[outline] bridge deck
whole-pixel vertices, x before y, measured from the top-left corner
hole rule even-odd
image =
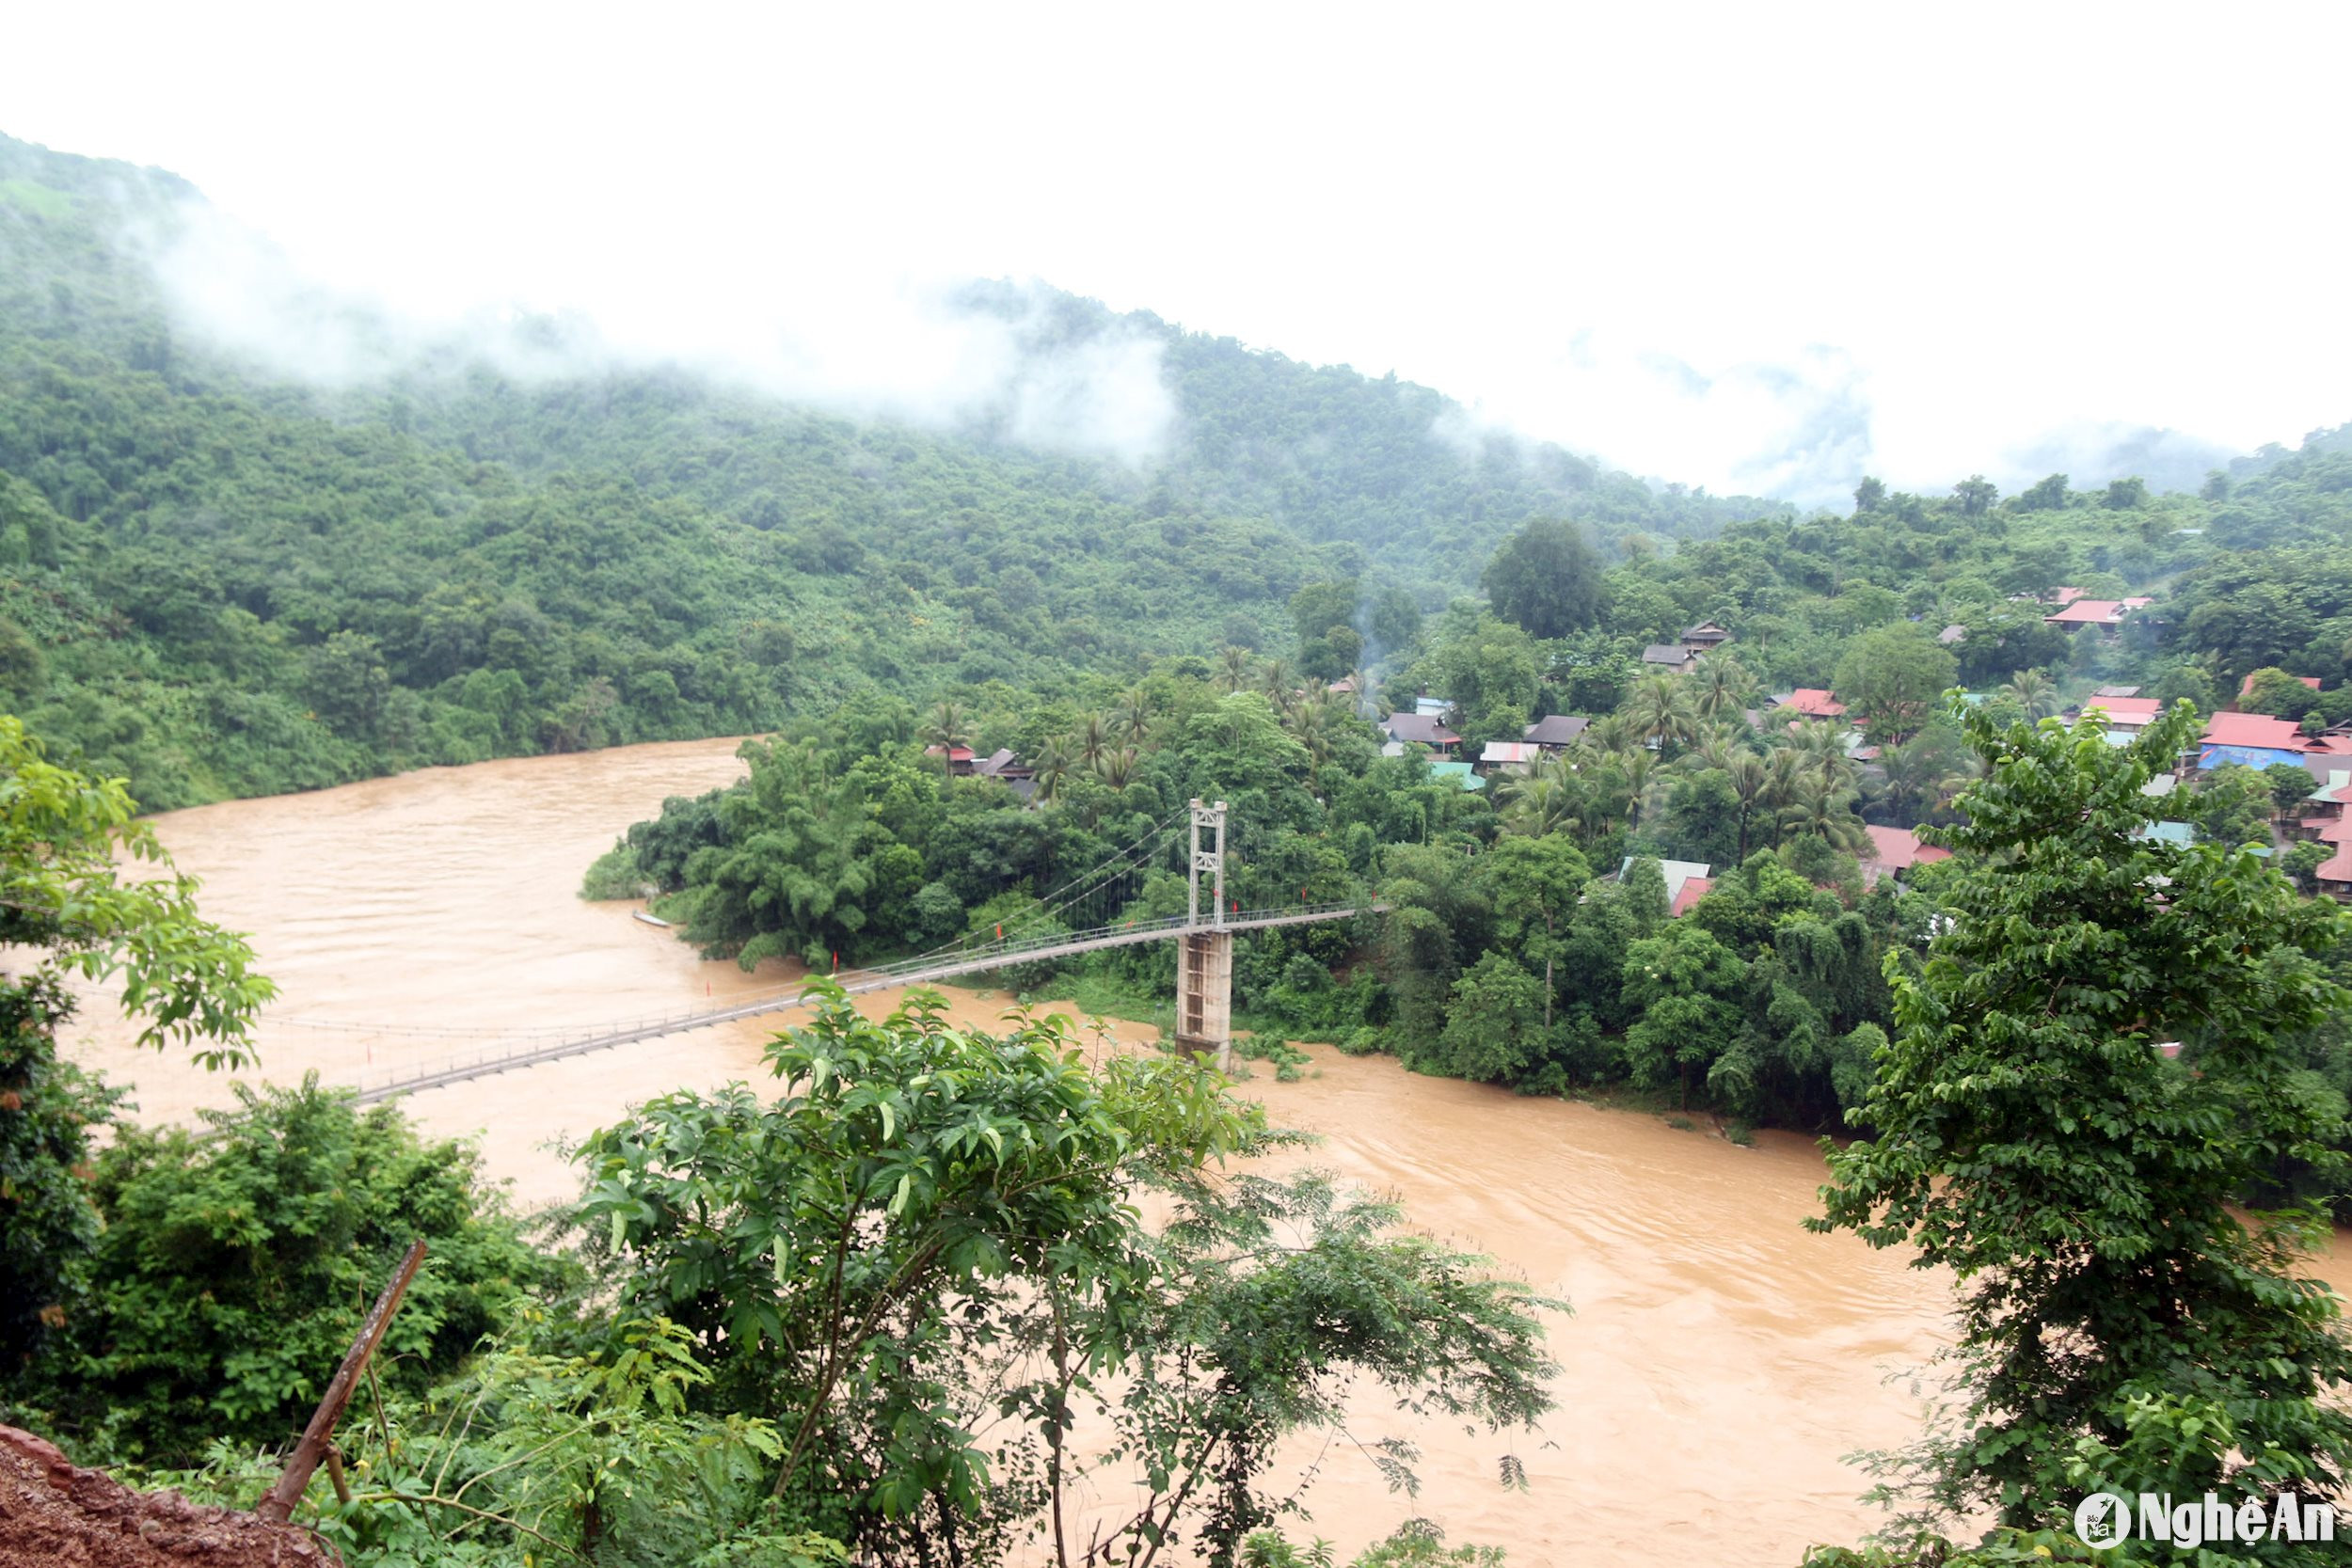
[[[834,983],[852,995],[945,980],[968,974],[1196,933],[1238,932],[1345,919],[1379,907],[1345,905],[1242,911],[1214,923],[1194,924],[1184,916],[995,944],[977,952],[916,958],[839,976]],[[787,1010],[804,1005],[817,988],[810,987],[777,996],[600,1031],[538,1047],[487,1048],[471,1058],[359,1088],[357,1100],[365,1103],[645,1040]]]

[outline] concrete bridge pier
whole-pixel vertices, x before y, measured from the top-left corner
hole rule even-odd
[[[1178,939],[1178,970],[1176,1045],[1183,1055],[1212,1054],[1219,1072],[1231,1071],[1231,990],[1232,960],[1232,933],[1224,930],[1205,929],[1186,932]]]
[[[1188,879],[1188,930],[1178,939],[1177,1044],[1182,1053],[1213,1053],[1219,1071],[1231,1069],[1231,1027],[1232,933],[1224,928],[1227,913],[1224,868],[1225,830],[1228,805],[1223,800],[1209,805],[1196,798],[1190,801],[1191,831]],[[1209,905],[1203,920],[1203,893]]]

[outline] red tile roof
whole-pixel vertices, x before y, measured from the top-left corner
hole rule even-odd
[[[2156,698],[2122,697],[2094,697],[2082,704],[2082,711],[2104,710],[2112,724],[2137,726],[2150,721],[2163,710],[2164,705]]]
[[[2123,601],[2076,599],[2059,610],[2044,617],[2045,624],[2063,626],[2107,625],[2120,623],[2127,611]]]
[[[1678,917],[1684,914],[1712,888],[1711,878],[1692,877],[1685,879],[1670,910],[1671,917]]]
[[[2251,694],[2253,689],[2254,673],[2250,672],[2242,682],[2238,695],[2241,700]],[[2322,682],[2320,677],[2296,676],[2296,681],[2313,690],[2320,689]]]
[[[1840,717],[1847,713],[1846,705],[1836,701],[1831,690],[1824,689],[1797,689],[1791,693],[1788,705],[1801,714],[1812,717]]]
[[[1944,847],[1921,844],[1915,830],[1895,827],[1871,825],[1866,828],[1873,845],[1867,862],[1891,873],[1899,873],[1913,865],[1950,858],[1951,851]]]
[[[2344,848],[2315,869],[2313,874],[2316,880],[2335,882],[2352,882],[2352,848]]]
[[[2204,744],[2275,750],[2304,751],[2309,743],[2295,721],[2266,715],[2225,712],[2214,714],[2203,736]]]

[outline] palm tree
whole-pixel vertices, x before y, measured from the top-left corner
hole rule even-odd
[[[2035,669],[2021,670],[2001,689],[2001,694],[2017,704],[2030,721],[2058,713],[2059,701],[2055,684],[2049,676]]]
[[[944,772],[952,772],[952,752],[956,748],[968,746],[970,739],[968,721],[956,703],[951,700],[942,700],[934,705],[925,723],[924,734],[927,740],[940,749]]]
[[[1288,714],[1297,700],[1296,683],[1294,672],[1285,660],[1278,657],[1268,661],[1262,674],[1261,688],[1278,712]]]
[[[1662,755],[1669,743],[1687,742],[1696,737],[1696,725],[1691,704],[1680,686],[1673,677],[1661,675],[1642,680],[1622,709],[1637,735]]]
[[[1147,736],[1152,719],[1149,695],[1142,688],[1136,688],[1125,693],[1114,709],[1113,718],[1120,733],[1131,743],[1139,745]]]
[[[1730,654],[1719,650],[1702,657],[1693,672],[1694,706],[1703,718],[1717,721],[1742,712],[1756,690],[1755,677]]]
[[[1758,799],[1771,814],[1771,820],[1778,822],[1780,813],[1795,803],[1806,779],[1807,754],[1794,744],[1785,744],[1774,748],[1765,760],[1766,775]]]
[[[1659,766],[1656,754],[1645,748],[1637,747],[1615,756],[1615,767],[1624,783],[1627,799],[1626,820],[1629,832],[1637,827],[1646,806],[1653,784],[1659,781]]]
[[[1511,777],[1499,792],[1503,832],[1537,838],[1578,826],[1577,779],[1558,759],[1546,759],[1527,772]]]
[[[1707,730],[1680,761],[1685,767],[1729,771],[1736,758],[1749,754],[1744,744],[1749,736],[1744,729],[1726,724],[1720,724]]]
[[[1114,790],[1124,790],[1133,780],[1138,758],[1138,752],[1131,746],[1104,752],[1095,765],[1098,775],[1106,785]]]
[[[1644,748],[1644,738],[1636,729],[1629,714],[1622,710],[1609,715],[1588,727],[1583,737],[1597,752],[1618,753]]]
[[[1300,704],[1289,717],[1290,733],[1307,753],[1310,763],[1310,789],[1318,786],[1320,768],[1331,760],[1334,752],[1332,714],[1328,704]]]
[[[1249,650],[1236,645],[1229,644],[1220,649],[1218,677],[1228,695],[1240,690],[1248,685],[1251,657]]]
[[[1037,797],[1042,800],[1051,801],[1059,796],[1063,784],[1073,769],[1073,760],[1064,743],[1059,740],[1049,740],[1041,749],[1034,765],[1033,774],[1037,788]]]
[[[1858,769],[1847,752],[1847,732],[1841,725],[1830,721],[1804,721],[1796,727],[1792,745],[1805,760],[1806,768],[1831,789],[1849,788],[1854,784]]]
[[[1737,858],[1743,864],[1747,857],[1751,824],[1758,814],[1772,809],[1770,794],[1773,775],[1765,761],[1752,752],[1743,752],[1729,758],[1724,768],[1739,808]]]
[[[1900,826],[1914,826],[1934,813],[1966,784],[1969,774],[1950,768],[1945,755],[1925,741],[1916,739],[1907,744],[1886,748],[1880,758],[1883,777],[1875,783],[1870,793],[1889,809]]]
[[[1101,715],[1089,716],[1076,739],[1076,755],[1079,762],[1089,768],[1097,768],[1112,741],[1110,726]]]
[[[1809,774],[1801,784],[1796,800],[1781,812],[1783,823],[1789,831],[1820,837],[1836,849],[1858,852],[1871,842],[1863,822],[1851,811],[1853,797],[1848,790],[1833,786]]]

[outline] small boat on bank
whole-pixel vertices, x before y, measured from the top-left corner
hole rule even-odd
[[[656,916],[644,910],[632,911],[634,920],[655,927],[670,928],[673,923]]]

